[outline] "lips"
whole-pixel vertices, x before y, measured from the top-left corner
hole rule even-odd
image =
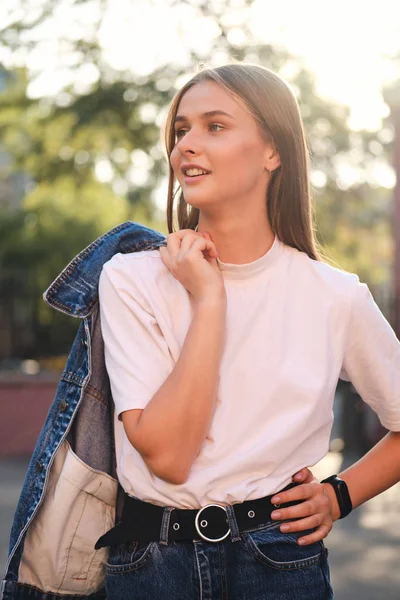
[[[181,168],[181,171],[185,177],[186,178],[188,177],[193,178],[202,176],[210,174],[210,171],[202,166],[197,164],[191,163],[187,164],[183,164]]]
[[[190,168],[192,169],[187,169],[185,175],[188,177],[194,177],[202,175],[207,175],[208,173],[209,172],[200,169],[194,168]]]
[[[206,180],[209,175],[210,174],[201,174],[199,175],[191,175],[193,176],[186,175],[184,178],[183,182],[185,186],[192,186],[197,184],[197,185]]]

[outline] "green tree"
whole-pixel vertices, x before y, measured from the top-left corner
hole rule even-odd
[[[63,266],[87,243],[117,223],[127,219],[137,220],[166,232],[153,198],[153,192],[166,173],[166,164],[160,144],[159,129],[166,106],[179,85],[180,77],[208,56],[200,56],[197,49],[187,48],[186,65],[162,64],[148,76],[113,69],[106,61],[99,34],[110,0],[91,0],[92,21],[85,36],[66,36],[60,39],[60,47],[72,70],[88,69],[92,74],[90,82],[82,89],[72,83],[54,97],[33,99],[28,96],[27,89],[34,75],[25,69],[13,71],[13,81],[0,97],[0,136],[14,162],[14,169],[29,174],[30,179],[24,200],[23,212],[15,217],[18,234],[9,240],[8,253],[0,251],[19,275],[19,281],[30,282],[28,286],[37,301],[28,312],[31,316],[31,339],[41,339],[40,353],[59,328],[66,327],[59,339],[66,340],[77,326],[69,321],[61,326],[62,315],[53,317],[40,300],[40,294]],[[313,75],[295,58],[284,49],[266,44],[255,39],[245,18],[239,26],[231,16],[239,7],[245,16],[252,2],[233,0],[204,1],[191,0],[184,3],[196,20],[207,19],[215,24],[215,39],[210,58],[218,51],[228,58],[262,64],[282,74],[290,83],[299,101],[310,147],[319,239],[337,264],[358,274],[371,285],[378,287],[389,279],[392,252],[390,230],[390,192],[367,184],[368,176],[376,161],[381,161],[388,147],[387,136],[365,132],[354,133],[349,130],[347,108],[330,102],[317,94]],[[32,3],[19,1],[9,6],[8,17],[0,27],[0,43],[12,52],[35,50],[41,26],[51,20],[59,4],[51,0]],[[342,185],[340,171],[344,164],[350,164],[360,172],[360,179],[349,185]],[[78,11],[90,0],[69,0],[70,9]],[[16,346],[15,352],[28,354],[34,345]],[[53,351],[65,352],[70,340],[59,344]],[[182,2],[170,1],[171,10],[176,9]],[[18,248],[18,236],[27,241]],[[14,294],[22,297],[15,282]],[[64,234],[73,230],[73,238]],[[34,275],[23,277],[27,270]],[[0,248],[6,242],[0,237]],[[373,235],[374,245],[368,243]]]

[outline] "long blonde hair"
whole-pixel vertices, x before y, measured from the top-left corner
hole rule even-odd
[[[210,81],[224,87],[243,101],[259,124],[263,135],[275,148],[279,154],[281,165],[271,173],[266,199],[269,222],[273,231],[282,242],[303,252],[313,259],[320,259],[314,232],[309,179],[309,158],[303,126],[297,101],[287,84],[277,75],[268,69],[260,66],[245,64],[230,64],[200,71],[181,88],[172,101],[167,118],[165,138],[167,152],[169,160],[176,141],[174,127],[174,123],[180,101],[188,89],[201,82]],[[174,230],[173,220],[175,196],[179,193],[177,212],[179,229],[195,229],[199,219],[199,209],[189,206],[185,201],[181,189],[174,193],[175,179],[171,165],[169,163],[169,175],[167,217],[168,230],[171,234]]]

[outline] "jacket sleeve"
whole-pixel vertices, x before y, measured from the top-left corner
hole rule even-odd
[[[111,390],[119,420],[123,411],[133,409],[144,409],[172,371],[174,363],[166,341],[149,304],[146,300],[140,285],[140,277],[136,278],[118,265],[118,256],[104,265],[99,281],[99,296],[102,334],[104,339],[106,368],[110,379]]]
[[[351,382],[364,401],[377,413],[383,426],[390,430],[400,431],[400,344],[393,330],[381,312],[374,300],[366,284],[358,283],[353,301],[341,373],[340,378]]]

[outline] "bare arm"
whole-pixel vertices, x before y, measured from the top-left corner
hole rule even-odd
[[[222,277],[215,259],[216,254],[215,245],[201,234],[183,231],[171,235],[169,250],[163,249],[162,258],[177,279],[181,280],[193,296],[194,315],[178,360],[172,372],[148,404],[144,410],[129,410],[121,414],[128,440],[140,453],[150,470],[157,476],[171,483],[179,484],[184,482],[209,430],[215,406],[220,362],[225,328],[226,306],[226,296]],[[214,252],[214,259],[206,253]],[[173,261],[177,256],[179,261]]]
[[[282,531],[302,531],[309,528],[317,528],[314,532],[303,537],[306,544],[314,543],[328,534],[332,527],[332,523],[340,518],[340,510],[333,487],[327,483],[320,484],[308,469],[303,469],[294,475],[293,480],[304,484],[290,490],[275,495],[271,501],[275,503],[284,503],[296,500],[305,500],[299,505],[274,511],[271,517],[278,520],[299,519],[290,523],[286,523],[280,527]],[[390,432],[363,457],[347,469],[338,475],[347,484],[353,508],[357,507],[386,490],[400,481],[400,432]]]
[[[391,487],[400,480],[400,432],[389,432],[383,439],[370,450],[367,454],[354,464],[338,476],[345,481],[348,487],[353,506],[355,508]],[[323,484],[325,491],[331,502],[333,520],[339,519],[340,514],[339,508],[333,488],[328,484]]]
[[[225,303],[223,298],[216,298],[197,306],[180,355],[173,371],[143,411],[127,411],[122,414],[123,423],[129,440],[140,453],[150,469],[155,475],[172,483],[182,483],[187,479],[191,465],[198,454],[209,429],[215,404],[219,368],[225,321]]]

